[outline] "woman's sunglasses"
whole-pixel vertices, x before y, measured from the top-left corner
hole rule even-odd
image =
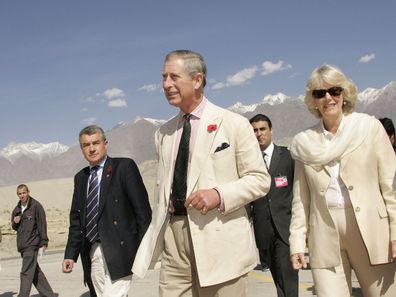
[[[312,91],[312,97],[315,99],[320,99],[324,97],[325,97],[326,93],[330,93],[328,94],[335,97],[338,96],[340,96],[343,90],[343,88],[341,87],[332,87],[328,89],[317,89]]]

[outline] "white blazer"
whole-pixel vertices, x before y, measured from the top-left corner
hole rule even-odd
[[[198,275],[201,286],[208,286],[225,282],[247,273],[256,266],[256,245],[245,209],[243,206],[258,198],[266,195],[270,186],[270,176],[266,170],[259,146],[249,122],[244,117],[216,106],[208,101],[200,122],[187,180],[187,197],[193,192],[200,189],[218,188],[222,194],[225,206],[224,214],[215,209],[204,215],[192,208],[188,208],[188,217]],[[173,175],[172,157],[174,153],[178,117],[174,117],[160,128],[156,134],[156,144],[159,158],[157,182],[155,192],[154,211],[151,223],[138,250],[132,270],[138,277],[144,277],[149,267],[157,262],[163,250],[164,234],[167,221],[170,195]],[[228,148],[215,153],[214,151],[224,143],[230,144]],[[217,125],[217,130],[208,132],[208,126],[213,124]]]
[[[340,176],[348,191],[358,226],[369,256],[370,264],[376,264],[389,263],[392,259],[390,241],[396,239],[396,158],[386,133],[379,121],[370,117],[367,121],[372,121],[367,136],[361,145],[340,160]],[[338,234],[326,203],[325,194],[330,181],[330,171],[328,166],[310,166],[297,160],[295,166],[294,195],[292,206],[292,217],[290,229],[290,242],[291,254],[304,252],[307,245],[310,253],[310,263],[312,268],[327,268],[341,265],[340,244]],[[320,123],[314,129],[320,130]]]

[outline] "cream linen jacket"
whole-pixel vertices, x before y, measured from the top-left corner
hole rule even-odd
[[[370,118],[371,123],[367,136],[361,145],[340,160],[340,176],[347,188],[359,229],[368,252],[371,264],[379,264],[391,262],[391,253],[390,240],[396,240],[396,196],[395,192],[396,182],[395,174],[396,170],[396,158],[384,129],[378,120]],[[310,263],[312,268],[325,268],[338,266],[341,262],[339,237],[325,200],[325,193],[330,181],[330,172],[328,166],[310,166],[297,160],[295,166],[294,195],[292,206],[292,217],[290,229],[290,242],[291,254],[304,253],[307,246],[310,254]],[[321,128],[320,123],[314,127],[319,134]]]
[[[269,191],[270,183],[270,176],[266,170],[259,146],[249,122],[241,116],[216,106],[208,101],[201,119],[188,174],[187,183],[187,197],[193,192],[200,189],[209,189],[217,187],[220,191],[224,200],[225,209],[223,213],[215,209],[204,215],[192,208],[188,208],[188,217],[197,270],[201,286],[208,286],[225,282],[245,274],[254,268],[257,262],[255,241],[244,206],[254,200],[265,195]],[[158,172],[155,194],[154,211],[151,224],[148,229],[138,250],[132,270],[138,277],[143,277],[149,268],[157,262],[163,250],[164,238],[164,232],[169,216],[168,212],[173,173],[172,157],[174,153],[178,117],[175,117],[163,125],[156,133],[156,144],[159,157]],[[224,143],[230,144],[228,148],[215,153],[214,151]],[[208,125],[216,124],[218,128],[214,131],[208,131]]]

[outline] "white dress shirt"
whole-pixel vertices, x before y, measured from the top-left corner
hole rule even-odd
[[[332,160],[328,165],[331,177],[330,182],[326,191],[325,196],[326,201],[329,208],[344,208],[351,204],[348,191],[344,183],[339,175],[340,167],[340,160]],[[331,133],[325,129],[322,121],[322,126],[325,140],[327,144],[330,144],[334,137],[342,132],[344,117],[343,117],[340,124],[336,134]]]

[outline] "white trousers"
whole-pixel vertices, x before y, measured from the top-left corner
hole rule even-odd
[[[127,297],[129,292],[132,274],[128,276],[118,279],[114,281],[111,280],[107,265],[104,258],[101,245],[99,243],[95,243],[91,248],[90,252],[90,256],[92,264],[91,276],[92,280],[96,293],[98,297]]]
[[[396,287],[395,280],[396,262],[379,265],[371,265],[369,259],[368,254],[359,230],[355,217],[353,208],[338,208],[330,209],[330,213],[335,224],[340,237],[341,257],[341,265],[335,267],[324,269],[312,269],[312,271],[316,292],[318,297],[347,297],[351,296],[351,269],[354,269],[357,278],[363,293],[364,297],[379,297],[381,296],[392,297],[396,296]]]
[[[204,287],[200,287],[198,276],[196,269],[195,259],[191,237],[188,224],[188,220],[186,216],[172,216],[166,228],[164,241],[165,243],[160,273],[159,288],[159,297],[247,297],[247,274],[232,280],[212,286]]]

